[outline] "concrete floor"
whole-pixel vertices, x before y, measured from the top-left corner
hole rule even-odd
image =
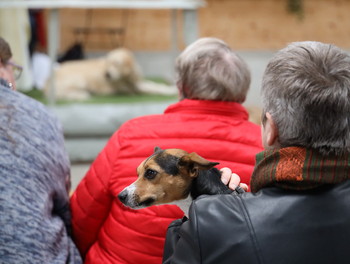
[[[72,186],[71,187],[71,191],[74,191],[77,186],[88,170],[90,166],[90,164],[86,163],[82,164],[72,164],[71,167],[71,182]]]

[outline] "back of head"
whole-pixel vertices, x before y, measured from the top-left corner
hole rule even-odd
[[[0,38],[0,62],[4,64],[5,64],[9,61],[12,56],[11,48],[10,47],[8,43],[1,37]]]
[[[263,80],[262,91],[264,113],[269,112],[277,125],[280,147],[299,146],[314,149],[325,155],[332,154],[341,155],[350,151],[350,56],[336,46],[317,42],[295,42],[278,52],[269,63],[266,69]]]
[[[214,38],[201,38],[187,47],[180,55],[177,59],[175,69],[177,76],[176,82],[179,89],[181,98],[208,100],[233,101],[240,103],[244,102],[250,85],[250,72],[245,62],[236,54],[235,54],[227,44],[221,40]]]

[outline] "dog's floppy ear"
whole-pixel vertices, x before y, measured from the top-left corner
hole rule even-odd
[[[199,170],[208,170],[215,166],[219,164],[218,162],[211,162],[203,158],[193,151],[192,153],[182,156],[179,161],[178,164],[179,169],[183,171],[189,175],[191,177],[197,177],[198,175]]]

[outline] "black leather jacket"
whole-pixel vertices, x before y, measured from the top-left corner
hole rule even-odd
[[[193,202],[190,209],[189,220],[176,220],[169,226],[165,246],[163,263],[209,263],[213,264],[238,263],[248,264],[253,263],[277,264],[288,263],[298,264],[323,263],[327,264],[342,263],[350,263],[350,179],[342,184],[326,186],[310,191],[288,191],[274,187],[266,188],[255,194],[250,193],[209,196],[202,196]]]

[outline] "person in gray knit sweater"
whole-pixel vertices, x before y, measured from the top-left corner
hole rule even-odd
[[[70,163],[64,147],[64,141],[61,126],[56,117],[46,109],[44,105],[16,91],[12,90],[8,86],[0,84],[0,263],[13,264],[61,264],[66,263],[75,264],[82,263],[81,258],[70,236],[69,190],[70,186]]]

